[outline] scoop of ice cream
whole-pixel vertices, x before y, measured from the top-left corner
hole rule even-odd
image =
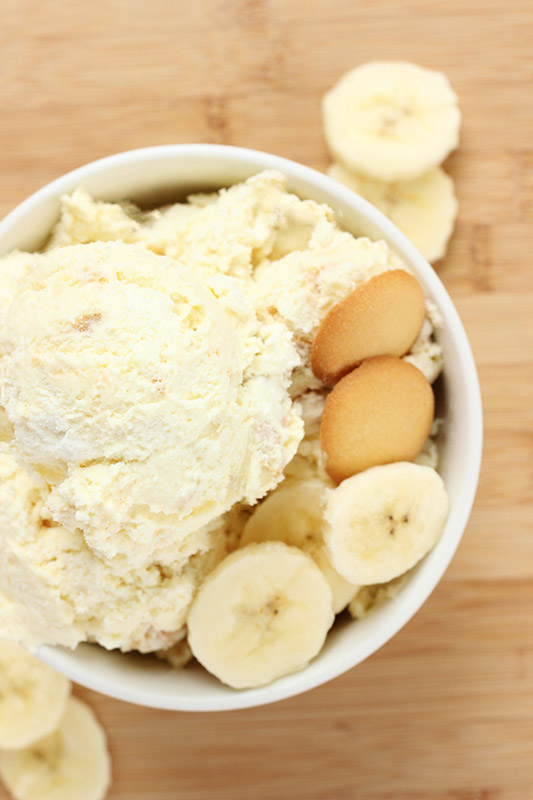
[[[48,488],[43,480],[23,469],[9,453],[0,451],[0,545],[2,556],[0,575],[0,629],[4,635],[24,642],[26,646],[35,648],[47,642],[73,647],[81,641],[96,641],[108,648],[134,649],[150,651],[169,646],[181,638],[187,612],[198,585],[224,554],[224,539],[214,525],[203,528],[174,546],[172,565],[163,566],[157,562],[123,574],[93,555],[79,530],[68,530],[51,520],[44,504]]]
[[[14,296],[0,334],[0,401],[13,428],[15,445],[21,458],[54,485],[47,504],[56,521],[71,528],[81,528],[91,549],[107,558],[122,557],[124,569],[135,568],[164,552],[176,537],[183,538],[245,497],[255,500],[278,482],[302,435],[285,391],[296,356],[287,346],[259,392],[256,377],[249,374],[250,360],[261,344],[260,323],[252,312],[247,338],[258,340],[253,348],[241,337],[234,315],[185,267],[136,245],[108,242],[59,248],[39,257]]]
[[[47,244],[47,249],[53,249],[70,245],[88,243],[99,241],[119,241],[131,243],[135,242],[141,226],[140,220],[141,214],[137,212],[133,205],[106,202],[93,199],[86,190],[79,186],[71,195],[62,195],[61,200],[61,206],[60,217]]]
[[[310,365],[310,352],[313,339],[323,318],[333,305],[341,300],[359,284],[384,271],[404,267],[402,263],[384,242],[373,242],[366,238],[356,238],[338,228],[328,207],[313,203],[309,210],[314,217],[314,226],[306,247],[288,252],[277,259],[265,258],[258,266],[254,274],[259,307],[271,310],[282,320],[293,334],[301,358],[301,366],[293,375],[292,395],[296,397],[307,391],[320,389],[322,384],[313,374]]]
[[[243,372],[239,341],[212,295],[197,281],[178,266],[139,247],[110,243],[59,249],[41,260],[15,297],[8,312],[2,336],[2,402],[14,426],[18,448],[35,466],[64,468],[103,459],[108,461],[141,460],[185,437],[190,447],[213,419],[230,412]]]

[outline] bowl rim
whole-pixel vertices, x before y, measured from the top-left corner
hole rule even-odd
[[[296,180],[301,179],[349,206],[382,232],[383,236],[409,265],[414,265],[417,274],[421,273],[425,286],[438,300],[437,304],[461,356],[461,371],[468,400],[467,414],[470,437],[466,454],[469,466],[468,479],[462,488],[462,502],[455,528],[447,534],[447,546],[431,573],[401,605],[392,602],[388,608],[388,617],[358,651],[357,658],[347,652],[332,664],[322,665],[311,674],[309,668],[262,688],[237,691],[224,686],[227,692],[215,700],[209,698],[202,702],[197,698],[173,700],[172,696],[159,696],[147,690],[124,688],[118,679],[113,683],[94,674],[89,666],[84,669],[72,657],[74,652],[58,647],[46,646],[39,649],[38,654],[41,659],[76,682],[110,697],[145,706],[170,710],[195,711],[224,711],[258,706],[295,696],[336,678],[370,656],[394,636],[414,615],[425,602],[444,574],[462,538],[473,504],[477,488],[481,463],[483,432],[481,393],[473,355],[464,328],[447,290],[434,270],[399,229],[381,212],[363,198],[319,171],[289,159],[258,150],[228,145],[205,143],[183,143],[151,146],[120,152],[85,164],[58,177],[33,193],[8,213],[0,223],[0,246],[3,237],[40,203],[73,190],[87,178],[122,165],[190,157],[212,159],[223,158],[229,162],[250,164],[260,169],[276,169]]]

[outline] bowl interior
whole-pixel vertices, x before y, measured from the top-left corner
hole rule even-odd
[[[426,294],[437,304],[445,323],[439,338],[444,350],[445,373],[441,381],[441,414],[447,419],[441,445],[440,470],[449,494],[451,511],[444,533],[433,551],[419,564],[396,599],[375,610],[369,617],[354,624],[347,619],[338,620],[322,652],[306,670],[260,689],[237,691],[227,688],[198,667],[176,671],[154,657],[110,652],[93,645],[81,645],[74,651],[56,647],[42,647],[39,653],[42,659],[77,682],[114,697],[154,707],[185,710],[220,710],[258,705],[288,697],[318,685],[356,665],[387,641],[420,607],[443,574],[459,542],[468,518],[477,485],[482,443],[481,401],[476,371],[467,338],[449,296],[432,268],[390,221],[361,198],[320,173],[287,160],[259,152],[216,145],[171,145],[123,153],[85,166],[56,180],[18,206],[0,225],[0,255],[14,248],[33,250],[41,247],[58,215],[60,196],[81,185],[98,199],[117,200],[128,198],[146,206],[183,199],[189,192],[210,190],[233,184],[265,168],[275,168],[287,174],[289,189],[304,197],[331,204],[341,225],[351,233],[387,240],[419,279]]]

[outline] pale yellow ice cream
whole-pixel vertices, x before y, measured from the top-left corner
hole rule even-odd
[[[0,400],[14,429],[14,444],[21,461],[35,469],[52,484],[47,504],[54,520],[70,528],[81,528],[90,549],[127,570],[153,562],[172,563],[172,545],[243,499],[252,503],[278,482],[301,437],[301,423],[286,394],[290,373],[297,360],[288,332],[278,322],[270,321],[268,333],[275,339],[276,351],[260,376],[256,375],[258,354],[265,349],[265,333],[251,310],[245,337],[241,337],[239,324],[204,285],[178,264],[139,245],[111,242],[64,247],[37,257],[7,313],[1,337],[3,355],[0,365]]]
[[[23,641],[27,646],[35,647],[45,642],[74,647],[80,641],[97,641],[106,647],[150,651],[169,646],[181,639],[188,609],[199,583],[224,554],[224,543],[215,525],[205,527],[173,545],[173,562],[166,567],[156,562],[139,569],[125,572],[115,569],[97,556],[88,545],[81,530],[62,527],[53,522],[44,504],[49,489],[45,482],[21,468],[13,456],[0,452],[0,542],[2,558],[0,570],[0,627],[3,636]]]
[[[317,434],[325,389],[309,370],[308,358],[311,341],[324,314],[353,287],[375,274],[403,265],[385,244],[341,232],[329,207],[288,194],[281,174],[266,171],[219,194],[191,196],[189,203],[145,213],[132,206],[94,201],[82,188],[62,200],[61,216],[43,253],[13,253],[0,260],[0,631],[27,644],[59,643],[71,646],[86,640],[124,649],[157,650],[181,640],[190,602],[200,581],[232,545],[231,523],[288,475],[317,475],[325,480]],[[410,359],[438,374],[440,349],[433,339],[434,325],[430,318]]]

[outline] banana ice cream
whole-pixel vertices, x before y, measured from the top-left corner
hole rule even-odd
[[[283,175],[268,170],[217,194],[191,196],[187,202],[146,213],[130,204],[96,202],[81,188],[62,200],[61,215],[43,252],[8,254],[0,263],[0,633],[30,646],[96,641],[105,647],[147,652],[169,647],[183,638],[188,613],[201,581],[236,544],[231,522],[273,490],[288,475],[329,481],[322,464],[317,429],[326,390],[309,366],[311,345],[324,314],[352,289],[380,272],[406,268],[384,243],[355,237],[339,229],[331,208],[287,193]],[[419,337],[406,357],[433,381],[441,369],[441,351],[433,335],[438,319],[430,306]]]

